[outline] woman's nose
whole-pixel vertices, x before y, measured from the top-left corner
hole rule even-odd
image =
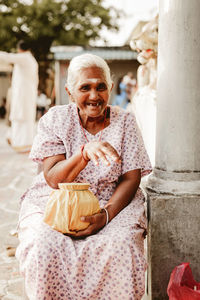
[[[96,99],[98,96],[98,91],[97,93],[96,89],[91,89],[90,93],[89,98],[92,100]]]

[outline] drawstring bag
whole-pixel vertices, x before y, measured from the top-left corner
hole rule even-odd
[[[193,277],[191,269],[189,265],[189,263],[183,263],[178,266],[175,267],[171,274],[170,279],[167,290],[168,296],[169,296],[169,300],[200,300],[200,283],[196,282]]]
[[[95,195],[88,189],[90,185],[89,183],[58,183],[59,189],[55,190],[51,192],[50,197],[45,208],[44,221],[46,223],[56,230],[63,233],[73,233],[77,231],[86,229],[90,224],[79,219],[83,216],[87,216],[95,214],[100,212],[99,202]]]

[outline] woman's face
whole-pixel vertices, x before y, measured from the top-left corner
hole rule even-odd
[[[109,99],[110,92],[103,73],[101,69],[97,67],[91,67],[83,69],[77,77],[77,81],[71,94],[72,99],[76,104],[80,110],[80,114],[93,118],[99,117],[99,116],[103,115]]]

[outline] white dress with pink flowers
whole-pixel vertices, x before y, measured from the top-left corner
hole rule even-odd
[[[20,270],[25,277],[25,286],[28,297],[33,300],[140,300],[144,292],[144,276],[146,265],[144,254],[143,232],[146,227],[146,218],[144,212],[144,196],[139,188],[131,203],[125,208],[107,225],[96,234],[83,239],[73,239],[54,230],[43,222],[43,215],[46,203],[52,190],[47,184],[42,171],[34,180],[31,187],[25,193],[22,198],[19,222],[19,244],[16,255],[20,263]],[[107,141],[117,150],[121,157],[121,165],[111,161],[110,166],[105,166],[100,162],[98,167],[90,161],[86,167],[77,177],[75,182],[89,182],[93,193],[97,196],[102,207],[106,204],[115,190],[119,176],[131,170],[141,169],[142,175],[148,174],[151,170],[151,166],[133,115],[116,107],[110,106],[110,125],[103,130],[102,141]],[[41,162],[46,157],[65,153],[67,159],[77,152],[81,145],[87,143],[79,122],[76,105],[72,104],[53,107],[39,120],[38,133],[35,139],[30,156],[34,161]],[[88,140],[98,140],[101,132],[93,135],[85,130]]]

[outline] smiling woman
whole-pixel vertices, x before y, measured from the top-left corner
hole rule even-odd
[[[20,269],[25,278],[25,287],[30,300],[101,300],[106,299],[140,300],[144,292],[144,277],[146,266],[143,241],[146,224],[146,220],[144,212],[144,196],[139,187],[141,177],[151,172],[151,166],[133,115],[116,107],[107,105],[113,84],[108,66],[102,58],[89,53],[73,58],[69,67],[66,89],[72,101],[70,104],[51,108],[39,121],[38,133],[35,139],[30,156],[34,161],[43,163],[43,172],[37,175],[31,187],[22,198],[19,225],[19,237],[20,243],[17,249],[16,255],[20,263]],[[86,222],[84,229],[62,234],[43,222],[45,207],[53,190],[58,188],[61,183],[90,183],[90,189],[98,200],[101,210],[91,215],[82,215],[78,221]]]

